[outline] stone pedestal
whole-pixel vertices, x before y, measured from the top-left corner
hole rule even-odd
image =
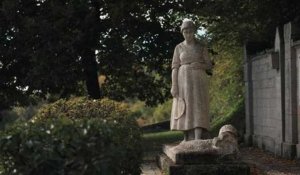
[[[240,161],[237,155],[233,154],[227,155],[219,155],[212,153],[213,154],[193,153],[174,153],[171,148],[175,145],[164,145],[164,153],[157,157],[157,161],[159,166],[166,174],[173,175],[197,175],[201,174],[210,175],[239,175],[241,174],[246,175],[250,175],[250,169],[247,164]]]
[[[252,135],[250,134],[245,134],[244,137],[244,141],[246,145],[251,146],[252,146],[253,142]]]
[[[199,140],[185,141],[178,144],[168,145],[164,145],[163,150],[164,154],[160,155],[157,160],[160,167],[163,171],[170,175],[196,175],[200,174],[211,175],[239,175],[241,174],[246,175],[250,175],[250,169],[245,163],[241,162],[239,158],[239,154],[237,138],[237,130],[231,125],[225,125],[220,129],[218,137],[214,137],[213,139]]]
[[[296,148],[296,144],[287,143],[283,143],[282,146],[282,156],[289,159],[293,159],[295,158],[297,153]]]
[[[298,144],[296,145],[297,153],[297,157],[295,158],[300,159],[300,144]]]

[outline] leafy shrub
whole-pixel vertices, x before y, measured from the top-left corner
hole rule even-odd
[[[4,110],[6,111],[1,111],[0,114],[0,130],[2,130],[6,128],[6,127],[14,122],[18,119],[18,116],[16,112],[12,111]]]
[[[152,123],[154,108],[154,107],[147,106],[144,102],[137,100],[127,103],[129,104],[130,115],[131,117],[136,119],[140,122],[140,126],[144,126],[143,125]]]
[[[141,133],[135,121],[126,117],[121,120],[93,118],[94,119],[82,119],[74,120],[63,118],[38,120],[23,123],[18,122],[8,128],[0,134],[0,164],[4,169],[4,174],[21,174],[25,175],[40,174],[51,174],[94,175],[103,174],[108,175],[127,174],[140,174],[139,166],[141,162]]]
[[[1,121],[0,124],[0,128],[1,130],[5,128],[6,126],[11,124],[18,120],[26,120],[24,121],[31,119],[37,112],[42,105],[45,104],[45,101],[39,101],[39,102],[33,105],[34,104],[31,104],[27,106],[15,106],[10,109],[6,110],[0,112]]]
[[[235,106],[237,106],[240,102],[240,101],[244,99],[244,93],[243,70],[243,55],[242,48],[238,47],[226,47],[219,44],[215,42],[213,49],[219,54],[215,56],[215,65],[213,71],[213,76],[211,76],[210,86],[209,90],[210,96],[210,112],[213,118],[222,116],[226,116],[230,115],[231,111],[235,110]]]
[[[154,111],[153,116],[153,123],[161,122],[163,121],[170,120],[171,113],[172,103],[173,100],[171,99],[169,100],[164,103],[157,106]]]
[[[34,120],[38,120],[52,118],[58,118],[65,117],[69,118],[73,120],[87,118],[96,118],[100,117],[104,119],[105,118],[116,118],[120,117],[127,116],[129,112],[126,104],[124,103],[116,102],[108,99],[96,100],[91,100],[87,98],[83,97],[76,97],[68,100],[64,99],[59,100],[51,104],[43,106],[34,117]]]
[[[144,102],[138,101],[136,101],[129,103],[130,107],[131,115],[132,117],[137,119],[141,124],[140,123],[141,126],[151,124],[165,121],[170,119],[172,103],[172,99],[170,99],[165,102],[154,107],[146,106]]]

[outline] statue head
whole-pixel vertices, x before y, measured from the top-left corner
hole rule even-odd
[[[194,40],[195,38],[196,27],[192,20],[188,19],[184,19],[181,26],[181,31],[185,40],[189,42],[190,41]]]
[[[181,27],[181,31],[182,33],[184,29],[191,29],[195,32],[196,31],[196,27],[193,21],[190,19],[185,18],[182,23]]]

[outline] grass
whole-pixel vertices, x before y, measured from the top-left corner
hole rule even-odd
[[[143,144],[144,150],[145,152],[154,151],[160,151],[162,147],[163,144],[171,143],[176,142],[183,140],[183,133],[180,131],[166,131],[164,132],[148,133],[143,135]]]
[[[217,136],[220,128],[224,125],[229,124],[233,125],[238,131],[239,135],[242,136],[244,132],[245,128],[245,108],[244,103],[242,100],[239,104],[238,102],[237,104],[229,114],[225,116],[220,116],[214,119],[211,124],[211,131],[210,131],[213,136]]]
[[[164,141],[171,140],[176,140],[183,137],[183,136],[182,132],[178,131],[166,131],[164,132],[152,133],[144,134],[144,139],[153,140],[160,140]]]

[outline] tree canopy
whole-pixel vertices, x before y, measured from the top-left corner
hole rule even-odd
[[[32,94],[44,97],[48,94],[57,94],[61,97],[82,94],[84,88],[92,99],[102,96],[120,100],[127,98],[138,98],[145,101],[149,104],[154,104],[165,101],[170,95],[169,91],[170,81],[170,65],[174,47],[182,40],[179,28],[181,21],[184,17],[191,17],[200,25],[206,28],[209,39],[213,42],[221,42],[238,45],[247,40],[269,40],[275,31],[275,26],[280,25],[290,20],[299,18],[298,12],[300,7],[299,1],[268,0],[264,1],[252,0],[248,1],[240,0],[210,0],[206,1],[174,0],[141,1],[135,0],[126,1],[122,0],[6,0],[0,0],[0,108],[8,107],[17,103],[25,103]],[[99,92],[98,75],[104,75],[106,79]]]

